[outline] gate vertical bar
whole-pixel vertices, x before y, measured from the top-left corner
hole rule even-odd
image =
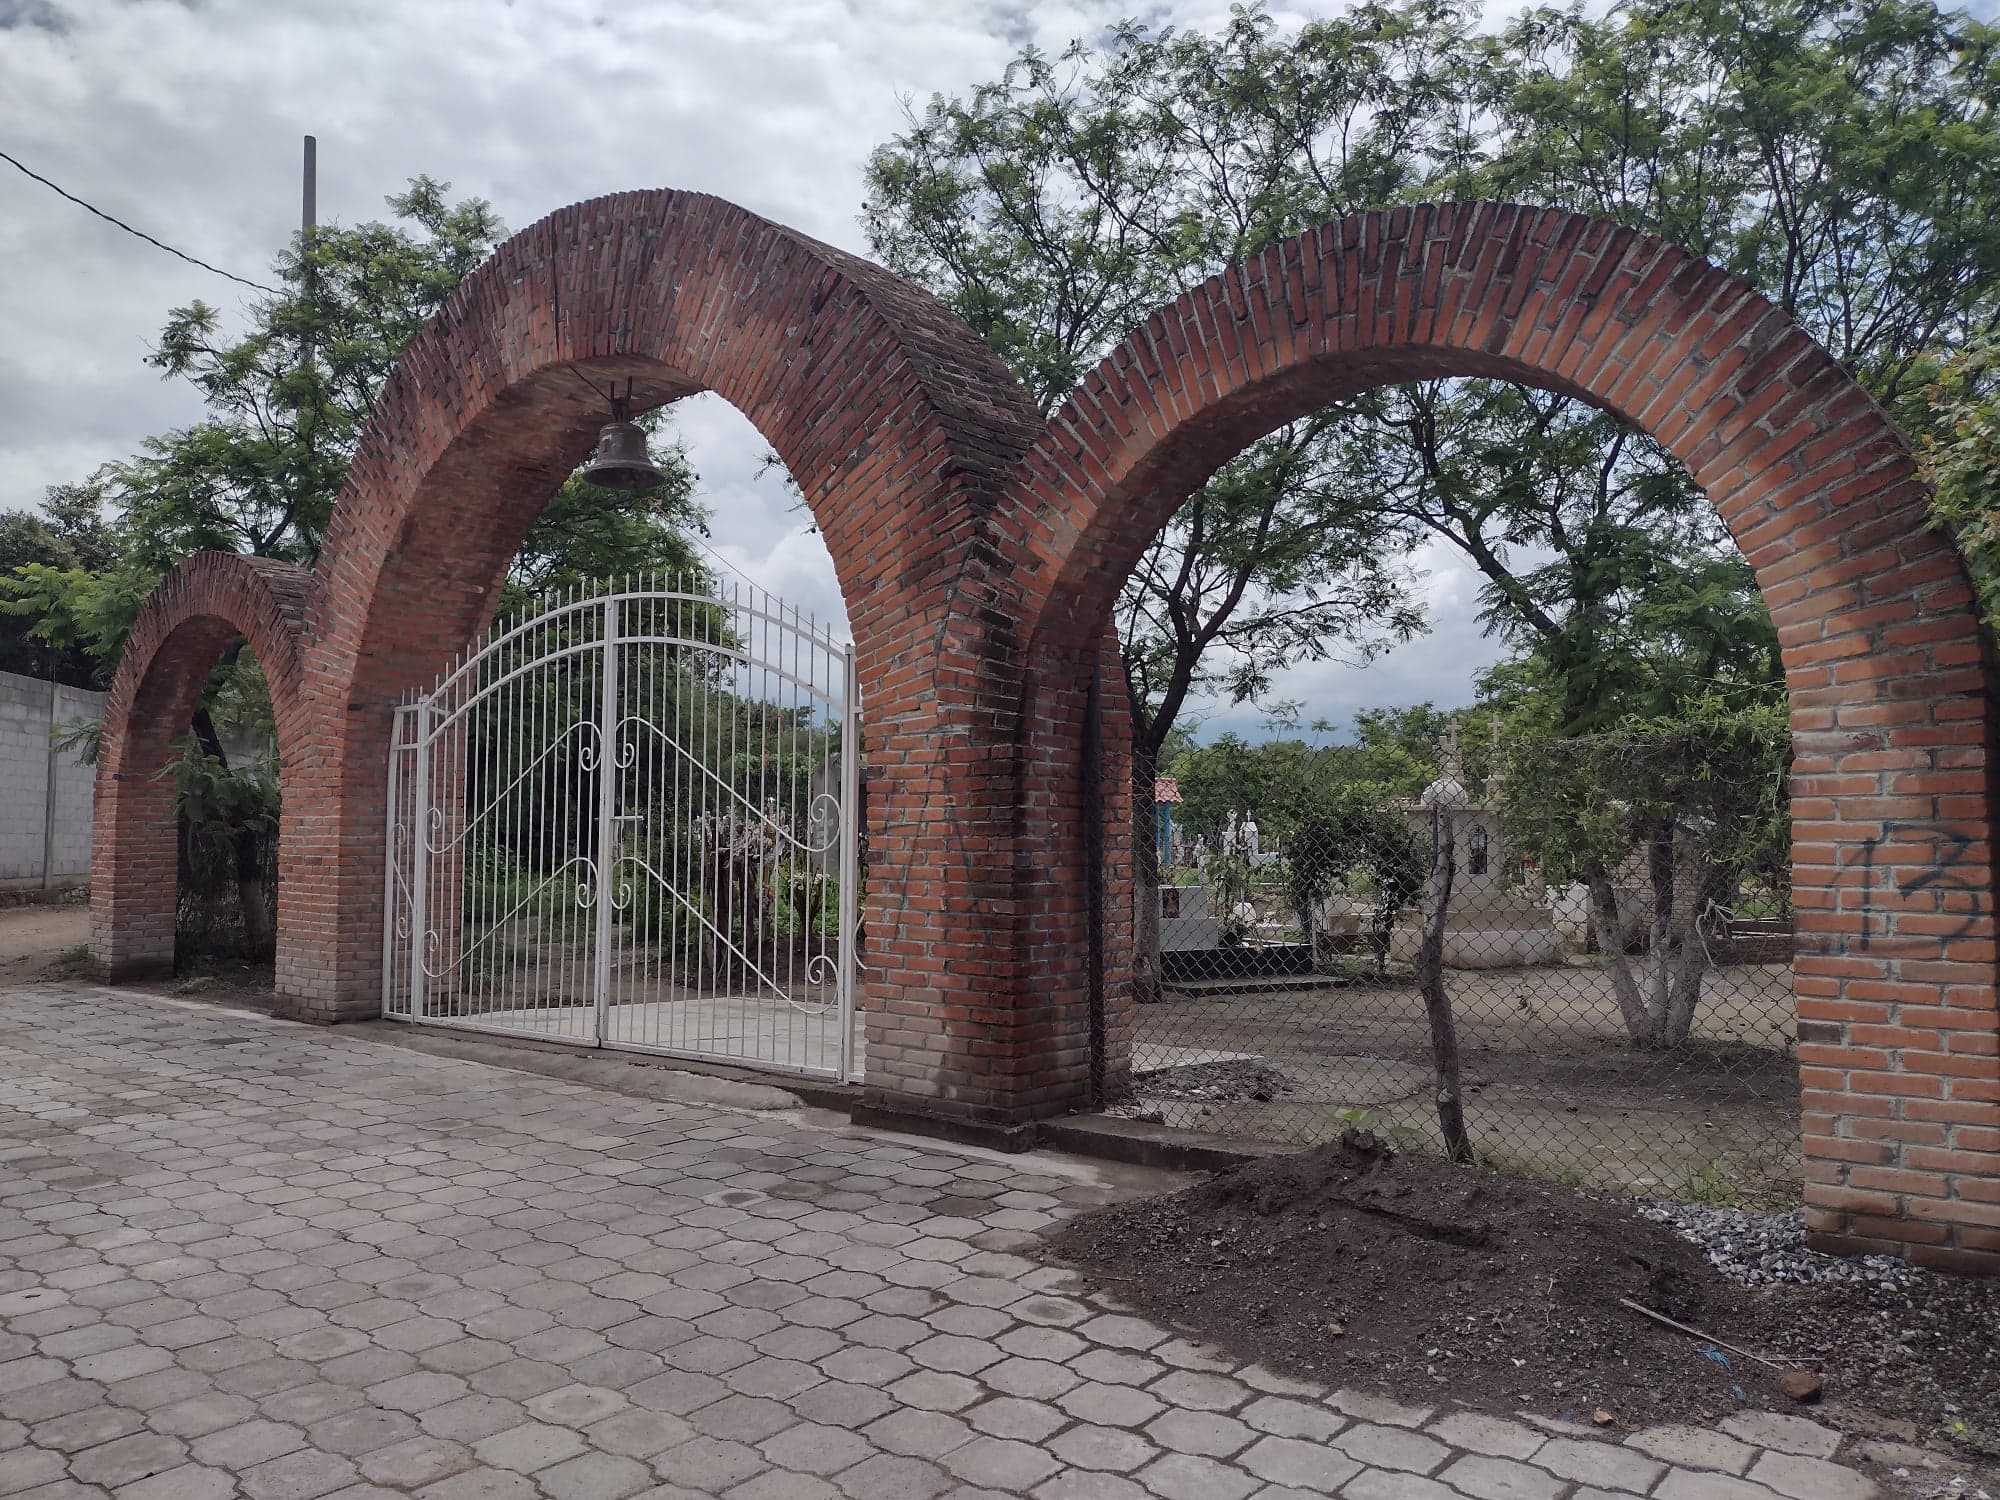
[[[613,866],[617,840],[616,809],[616,739],[619,709],[617,682],[620,602],[615,595],[604,600],[600,702],[597,815],[597,902],[594,963],[595,1044],[605,1046],[608,1034],[608,1015],[611,968]]]
[[[850,642],[842,653],[844,666],[840,804],[836,825],[839,842],[838,877],[839,881],[838,950],[839,1080],[852,1081],[858,903],[860,772],[859,701],[854,648]]]
[[[414,813],[412,843],[412,908],[411,1021],[420,1022],[426,1018],[426,950],[428,931],[429,838],[431,817],[430,736],[431,699],[427,696],[419,698],[414,710],[415,737]]]
[[[381,1013],[387,1016],[392,1010],[395,997],[395,966],[397,951],[395,932],[397,865],[399,858],[397,831],[398,812],[400,805],[400,764],[403,754],[402,743],[407,720],[406,711],[399,707],[393,713],[391,743],[387,779],[387,824],[385,832],[385,866],[382,994]]]

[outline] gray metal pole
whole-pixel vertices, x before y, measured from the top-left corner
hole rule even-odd
[[[49,654],[49,703],[45,787],[45,820],[42,861],[42,895],[45,902],[51,893],[57,781],[59,767],[56,745],[58,684],[55,675],[53,650]]]
[[[309,242],[316,227],[316,138],[311,135],[305,135],[303,148],[302,240]]]

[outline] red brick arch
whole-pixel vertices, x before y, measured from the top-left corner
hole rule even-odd
[[[269,683],[282,762],[303,743],[301,647],[313,576],[284,562],[204,552],[185,560],[149,595],[134,625],[108,695],[102,726],[93,819],[94,876],[91,888],[91,942],[99,963],[114,975],[168,973],[173,961],[178,849],[170,767],[206,681],[222,653],[240,636],[248,641]]]
[[[945,1017],[937,967],[954,944],[969,963],[1010,947],[1003,930],[1012,871],[985,851],[1000,847],[1011,811],[1011,764],[963,751],[988,735],[974,701],[932,689],[939,674],[973,678],[996,621],[953,617],[954,602],[1002,595],[985,531],[1011,465],[1032,441],[1039,419],[988,348],[928,295],[876,267],[709,196],[649,191],[566,207],[506,242],[416,340],[383,392],[328,528],[308,630],[312,749],[286,776],[286,827],[308,826],[314,879],[287,881],[280,920],[279,986],[304,1013],[335,1018],[378,1005],[385,773],[391,705],[435,674],[487,621],[507,566],[535,515],[588,449],[605,413],[573,369],[599,383],[632,377],[642,409],[706,388],[737,405],[784,460],[815,514],[850,605],[872,765],[895,765],[909,799],[878,798],[870,846],[872,890],[886,895],[871,913],[870,1072],[886,1089],[933,1093]]]
[[[2000,1044],[1994,915],[1994,681],[1963,560],[1928,520],[1927,495],[1902,434],[1833,359],[1748,285],[1658,239],[1565,212],[1487,204],[1430,206],[1357,216],[1270,248],[1156,313],[1085,380],[1024,463],[1010,506],[1035,561],[1022,624],[1029,643],[1023,722],[1031,725],[1022,838],[1044,853],[1024,878],[1023,907],[1063,913],[1057,896],[1081,877],[1076,760],[1087,661],[1124,579],[1175,508],[1220,464],[1283,422],[1366,388],[1423,377],[1498,375],[1579,397],[1645,430],[1678,458],[1704,488],[1755,571],[1781,638],[1794,729],[1795,890],[1802,947],[1796,966],[1810,1219],[1825,1244],[1914,1243],[1936,1257],[2000,1257]],[[1075,924],[1049,921],[1034,944],[1037,985],[1070,994],[1083,984]]]
[[[310,583],[241,561],[192,560],[147,607],[108,726],[94,893],[94,950],[113,973],[158,961],[158,915],[142,902],[172,809],[140,792],[139,772],[192,706],[196,671],[235,629],[296,644],[285,676],[285,808],[279,987],[303,1015],[343,1020],[379,1006],[386,747],[392,706],[479,630],[526,527],[589,444],[601,412],[567,368],[633,380],[645,405],[712,388],[743,410],[790,467],[827,539],[855,628],[871,765],[869,1087],[880,1103],[1011,1126],[1085,1103],[1091,1074],[1089,929],[1123,943],[1126,914],[1090,906],[1081,879],[1085,806],[1104,816],[1113,859],[1127,823],[1110,743],[1091,805],[1081,762],[1087,664],[1101,653],[1112,598],[1143,542],[1216,464],[1289,417],[1345,392],[1426,374],[1502,374],[1583,396],[1628,417],[1688,462],[1744,546],[1780,623],[1796,712],[1799,891],[1812,951],[1799,966],[1812,1207],[1831,1243],[1898,1242],[1937,1256],[2000,1256],[2000,1054],[1993,927],[1993,709],[1962,563],[1925,523],[1923,494],[1900,436],[1825,354],[1739,282],[1658,242],[1575,216],[1486,205],[1367,215],[1275,247],[1149,319],[1046,427],[994,357],[938,303],[884,271],[710,197],[650,191],[574,205],[517,235],[462,286],[407,353],[380,399]],[[1117,963],[1102,974],[1112,1063],[1123,1035]],[[1115,683],[1102,695],[1109,727],[1123,722]]]

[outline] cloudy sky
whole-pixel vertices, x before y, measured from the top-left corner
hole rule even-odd
[[[1055,50],[1124,16],[1192,27],[1220,23],[1223,0],[481,0],[0,0],[0,149],[106,211],[210,263],[257,280],[298,223],[301,135],[318,137],[320,219],[352,223],[384,215],[382,197],[421,172],[491,201],[511,228],[571,201],[635,186],[680,186],[713,192],[830,242],[865,253],[858,219],[866,154],[902,126],[904,102],[994,79],[1024,44]],[[0,508],[33,508],[48,485],[78,479],[200,412],[191,390],[162,382],[142,363],[168,309],[198,296],[232,311],[246,293],[114,229],[0,162]],[[842,613],[829,562],[775,476],[756,476],[764,445],[733,409],[711,395],[683,403],[675,416],[713,512],[710,546],[732,568],[825,617]],[[1362,672],[1330,664],[1293,671],[1278,687],[1306,716],[1339,719],[1367,704],[1466,701],[1473,673],[1495,655],[1473,621],[1474,582],[1445,556],[1426,556],[1433,631]],[[1258,712],[1210,705],[1208,729],[1255,728]]]

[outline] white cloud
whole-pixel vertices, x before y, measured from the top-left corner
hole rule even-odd
[[[298,225],[300,136],[318,136],[320,218],[351,223],[383,215],[382,198],[422,172],[489,199],[514,228],[574,200],[634,186],[674,185],[714,192],[827,241],[865,251],[857,222],[867,153],[901,126],[904,99],[961,91],[995,76],[1026,42],[1054,51],[1137,10],[1148,22],[1214,26],[1227,19],[1227,0],[868,0],[422,0],[0,0],[0,140],[11,154],[104,209],[194,254],[255,280]],[[21,507],[200,412],[192,390],[162,381],[142,362],[170,307],[200,297],[233,312],[242,289],[154,250],[0,165],[0,507]],[[675,412],[713,511],[711,547],[731,566],[825,620],[844,617],[827,556],[777,474],[756,474],[765,445],[736,412],[709,396]],[[1361,674],[1326,666],[1301,669],[1280,690],[1335,718],[1362,702],[1448,697],[1485,651],[1455,608],[1434,608],[1440,629]]]
[[[1405,707],[1428,701],[1445,710],[1470,704],[1479,674],[1503,655],[1499,642],[1487,636],[1478,620],[1480,577],[1447,543],[1434,540],[1419,546],[1410,561],[1422,575],[1422,597],[1429,629],[1363,665],[1337,660],[1302,663],[1275,674],[1263,707],[1217,700],[1195,705],[1190,723],[1202,741],[1228,731],[1254,741],[1295,732],[1269,723],[1268,704],[1296,702],[1302,726],[1322,718],[1343,731],[1358,710],[1379,707]]]

